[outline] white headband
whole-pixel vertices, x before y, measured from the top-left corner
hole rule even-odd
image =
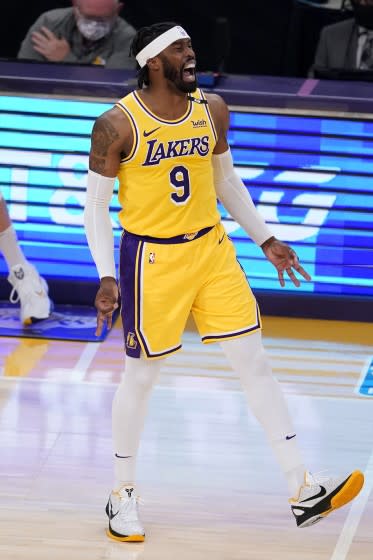
[[[186,31],[182,27],[178,26],[175,26],[170,29],[157,37],[145,47],[136,55],[136,59],[141,68],[145,66],[148,60],[158,55],[162,51],[170,45],[176,41],[183,39],[190,38]]]

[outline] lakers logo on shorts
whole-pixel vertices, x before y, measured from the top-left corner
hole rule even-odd
[[[188,233],[184,235],[184,239],[185,239],[189,241],[191,241],[197,236],[198,232],[193,232],[195,233]]]
[[[127,337],[126,344],[127,348],[136,349],[138,345],[138,342],[136,336],[133,332],[129,332],[127,335]]]

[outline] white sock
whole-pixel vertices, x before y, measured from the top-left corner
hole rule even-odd
[[[304,465],[301,465],[285,473],[285,477],[287,481],[289,493],[289,497],[297,499],[299,495],[300,488],[304,484],[305,480],[305,470]]]
[[[125,371],[121,382],[118,387],[113,401],[112,414],[112,421],[114,452],[115,489],[129,484],[133,486],[135,479],[136,458],[147,411],[147,407],[151,391],[159,376],[162,360],[146,360],[143,356],[138,359],[126,356]]]
[[[134,483],[116,479],[113,487],[113,491],[115,492],[119,492],[123,487],[128,488],[135,488],[135,484]]]
[[[26,264],[27,261],[20,247],[14,227],[11,224],[7,229],[0,233],[0,251],[3,255],[7,264],[9,270],[14,266],[20,264]]]
[[[287,481],[290,495],[294,497],[303,481],[305,469],[297,443],[294,429],[283,393],[277,381],[274,377],[270,363],[263,346],[260,332],[256,332],[251,335],[221,342],[221,346],[233,369],[238,374],[251,410],[263,428],[266,434],[277,461]]]

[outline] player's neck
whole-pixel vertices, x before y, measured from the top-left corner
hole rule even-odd
[[[183,116],[187,110],[188,102],[187,94],[179,91],[171,90],[165,87],[158,87],[150,86],[144,89],[139,92],[140,97],[150,110],[159,117],[169,120],[175,120]]]

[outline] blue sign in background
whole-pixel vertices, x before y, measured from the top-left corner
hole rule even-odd
[[[314,281],[303,284],[299,291],[346,295],[373,295],[373,122],[320,116],[308,116],[243,112],[232,110],[229,138],[237,170],[248,188],[257,207],[271,227],[275,235],[291,244]],[[46,277],[87,280],[96,280],[97,274],[88,249],[83,229],[83,211],[90,136],[94,119],[113,104],[100,102],[14,96],[0,96],[0,189],[7,203],[25,253]],[[238,225],[227,214],[224,208],[219,206],[226,227],[235,244],[239,258],[253,288],[273,290],[279,289],[276,271]],[[119,243],[120,230],[117,218],[118,204],[115,195],[112,202],[111,213],[117,247]],[[6,272],[4,260],[0,259],[0,275]],[[288,282],[286,290],[296,289]]]
[[[367,361],[363,369],[361,378],[358,389],[358,393],[365,396],[373,396],[373,356],[367,360]]]

